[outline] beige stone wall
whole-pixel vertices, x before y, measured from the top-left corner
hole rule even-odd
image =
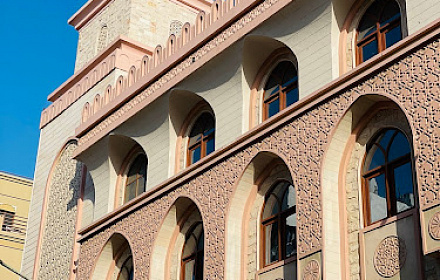
[[[73,104],[40,131],[40,139],[37,158],[32,198],[30,204],[27,234],[24,250],[21,272],[25,275],[32,276],[37,243],[40,228],[42,205],[49,173],[58,153],[69,138],[75,136],[75,129],[80,124],[80,120],[83,107],[86,102],[92,102],[94,97],[97,92],[103,92],[108,84],[115,83],[117,78],[124,71],[114,70],[110,74]],[[96,207],[96,214],[92,211],[87,211],[84,221],[90,221],[92,214],[94,219],[98,218],[107,213],[107,209],[100,211]],[[102,197],[103,195],[108,198],[108,194],[104,193],[97,193],[95,197]],[[91,179],[89,181],[87,190],[91,190]],[[89,210],[91,207],[90,202],[86,202]],[[104,192],[108,192],[105,188]],[[105,205],[109,204],[105,201]]]
[[[266,194],[277,180],[283,179],[292,182],[292,179],[289,171],[285,165],[279,165],[271,171],[269,175],[261,184],[258,189],[258,193],[252,205],[250,212],[248,224],[248,240],[247,247],[244,251],[247,256],[247,262],[245,265],[246,269],[245,276],[247,280],[251,280],[260,279],[259,272],[262,266],[260,262],[260,242],[261,231],[260,233],[261,225],[261,215],[263,208],[265,196]],[[271,274],[261,279],[265,279],[274,275]],[[236,239],[239,243],[242,240]],[[284,278],[288,280],[292,278]]]
[[[100,50],[116,39],[120,35],[128,35],[130,20],[130,0],[113,0],[103,9],[89,22],[79,30],[79,35],[75,68],[75,72],[80,69],[97,55]],[[103,30],[108,35],[102,36]]]
[[[415,33],[415,32],[434,21],[440,19],[440,1],[436,0],[406,0],[407,13],[408,27],[409,34]]]
[[[186,22],[193,24],[197,15],[197,11],[181,4],[177,4],[178,2],[172,2],[169,0],[131,0],[130,23],[128,37],[154,48],[157,44],[165,45],[170,34],[170,26],[173,21],[179,21],[183,24]]]
[[[298,81],[300,100],[332,80],[332,68],[338,66],[333,64],[331,44],[332,41],[331,36],[332,9],[330,1],[320,0],[301,0],[294,1],[270,19],[264,24],[257,28],[252,34],[267,36],[280,41],[292,50],[298,61]]]
[[[113,0],[95,16],[84,26],[79,31],[79,36],[75,71],[80,69],[90,61],[120,35],[125,35],[134,40],[153,48],[158,44],[165,45],[170,34],[170,26],[172,21],[188,22],[194,23],[197,12],[189,7],[166,0]]]
[[[362,265],[360,261],[360,255],[362,251],[359,238],[360,234],[360,230],[363,226],[362,200],[361,193],[361,183],[360,172],[368,141],[382,128],[391,127],[396,127],[403,131],[406,135],[412,135],[404,115],[400,110],[396,109],[380,110],[376,115],[363,130],[353,148],[348,164],[346,172],[345,191],[345,210],[347,214],[346,227],[347,230],[346,235],[348,246],[348,255],[347,259],[349,265],[348,269],[349,279],[354,280],[360,280]]]

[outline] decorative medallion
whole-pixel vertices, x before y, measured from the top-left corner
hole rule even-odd
[[[376,249],[373,260],[374,267],[378,274],[384,277],[390,278],[398,273],[405,263],[407,254],[406,246],[404,240],[396,236],[389,236],[382,240]]]
[[[318,261],[316,260],[310,260],[306,265],[304,269],[303,278],[303,280],[319,280],[320,278],[320,266]]]
[[[440,240],[440,212],[436,212],[430,220],[428,226],[428,231],[431,237],[436,240]]]

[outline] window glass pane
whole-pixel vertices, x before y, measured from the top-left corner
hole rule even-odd
[[[410,146],[407,139],[403,133],[399,132],[394,138],[389,150],[388,155],[388,161],[391,161],[398,158],[408,154],[410,154],[411,151]]]
[[[386,191],[385,176],[386,175],[382,174],[378,176],[370,179],[368,181],[370,204],[371,224],[379,220],[383,219],[387,217],[387,208]]]
[[[187,280],[194,280],[195,273],[194,269],[195,265],[195,260],[190,260],[184,264],[184,279]]]
[[[287,188],[283,198],[282,207],[282,211],[286,210],[296,205],[296,195],[295,190],[293,186],[289,184],[288,188]]]
[[[390,47],[391,46],[402,39],[401,28],[399,24],[398,26],[397,26],[390,30],[385,34],[386,44],[386,48]]]
[[[278,213],[279,211],[278,201],[274,195],[270,195],[266,200],[263,212],[263,219],[266,219]]]
[[[211,138],[207,141],[206,146],[206,155],[210,154],[211,153],[215,150],[215,141],[214,137],[212,138]]]
[[[383,165],[385,164],[385,157],[382,151],[377,145],[373,145],[368,152],[368,154],[365,163],[366,163],[365,166],[367,167],[365,171],[373,170],[373,169]]]
[[[385,150],[387,149],[392,137],[396,131],[397,130],[392,129],[388,129],[380,134],[380,135],[376,141],[376,143],[379,143],[381,147]]]
[[[124,201],[126,202],[136,197],[136,181],[126,186],[125,195],[125,197]]]
[[[271,96],[279,93],[280,89],[280,88],[278,85],[265,91],[264,96],[264,100],[265,100]]]
[[[117,279],[118,280],[129,280],[129,276],[128,272],[129,273],[126,268],[122,268]]]
[[[286,93],[286,107],[291,105],[299,100],[298,88],[296,87],[291,89],[287,92]]]
[[[271,101],[271,102],[266,104],[268,107],[268,117],[271,117],[279,112],[280,105],[279,98],[274,99],[276,100]]]
[[[190,235],[186,241],[184,247],[183,253],[182,254],[182,258],[186,258],[190,256],[196,252],[196,245],[197,247],[196,241],[193,235]]]
[[[285,231],[285,246],[286,258],[288,258],[295,255],[296,253],[296,213],[287,217],[285,222],[286,226]]]
[[[383,26],[386,24],[398,19],[399,17],[400,19],[400,9],[398,5],[395,1],[387,1],[387,3],[384,8],[380,19],[380,25]]]
[[[265,259],[265,263],[268,264],[279,260],[279,256],[278,227],[278,223],[276,222],[269,225],[265,226],[265,238],[266,236],[265,243],[265,250],[266,254]]]
[[[145,179],[142,177],[141,176],[138,180],[137,189],[137,195],[138,195],[144,192],[145,190]]]
[[[378,43],[376,39],[362,46],[362,61],[365,61],[369,59],[378,53]]]
[[[127,259],[123,264],[120,270],[117,280],[132,280],[133,278],[133,265],[132,258],[131,256],[127,258]]]
[[[196,135],[192,137],[189,138],[189,146],[192,146],[201,140],[202,136],[202,134],[197,134],[199,135]]]
[[[288,61],[284,61],[285,67],[282,79],[282,83],[283,87],[285,87],[297,80],[297,71],[292,62]]]
[[[190,150],[190,155],[191,163],[194,163],[198,161],[199,159],[200,161],[201,155],[201,148],[199,145],[198,147],[194,149],[191,152]]]
[[[361,21],[358,28],[358,41],[362,40],[362,39],[376,31],[376,21],[375,17],[372,17],[368,15],[365,15]]]
[[[199,238],[197,246],[197,250],[199,251],[204,249],[204,233],[202,232]]]
[[[397,205],[397,211],[398,213],[414,207],[413,179],[412,174],[412,170],[411,163],[409,162],[405,164],[398,167],[394,169],[394,174],[395,186]]]

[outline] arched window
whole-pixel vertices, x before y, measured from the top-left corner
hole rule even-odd
[[[204,249],[204,235],[203,226],[201,222],[194,225],[191,229],[186,236],[184,246],[182,251],[181,274],[181,280],[203,280]]]
[[[117,280],[133,280],[134,278],[134,273],[132,256],[130,255],[124,262],[121,267],[118,275]]]
[[[415,206],[414,190],[413,173],[411,155],[411,147],[405,135],[400,131],[396,129],[383,129],[367,146],[367,150],[363,168],[363,174],[364,186],[363,190],[364,200],[365,225],[369,225],[381,220],[412,208]]]
[[[369,7],[361,19],[357,31],[358,32],[357,39],[357,60],[359,64],[367,60],[373,56],[383,51],[402,39],[402,28],[400,8],[398,4],[393,0],[377,0]]]
[[[215,150],[215,121],[213,117],[210,113],[206,112],[202,113],[196,121],[191,130],[189,136],[187,163],[187,165],[191,165]]]
[[[146,182],[147,168],[148,163],[147,158],[144,154],[139,154],[135,159],[131,165],[128,171],[125,185],[124,194],[124,203],[134,198],[140,194],[145,191]]]
[[[291,61],[282,61],[272,71],[264,87],[264,120],[276,114],[280,111],[296,102],[299,98],[298,87],[298,79],[297,70]]]
[[[296,256],[297,249],[296,242],[296,193],[294,188],[288,181],[280,181],[273,186],[270,192],[266,195],[264,207],[262,214],[262,226],[263,248],[263,257],[264,261],[263,266],[266,266],[272,263]]]

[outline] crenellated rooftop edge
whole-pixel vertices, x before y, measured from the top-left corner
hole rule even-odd
[[[129,76],[125,78],[121,76],[115,86],[107,89],[105,93],[98,94],[92,104],[85,104],[82,116],[82,123],[76,130],[76,136],[81,137],[80,144],[77,150],[82,151],[101,138],[110,130],[98,128],[100,132],[97,138],[95,131],[87,132],[113,112],[121,109],[125,111],[122,107],[126,105],[134,109],[128,114],[124,114],[124,118],[112,118],[111,127],[114,128],[134,113],[148,105],[150,101],[162,94],[172,86],[183,79],[223,50],[293,1],[294,0],[268,0],[264,1],[246,0],[218,0],[212,3],[211,13],[200,12],[194,25],[184,23],[181,36],[170,35],[165,47],[159,45],[155,48],[152,57],[142,62],[141,69],[137,69],[134,65],[130,70]],[[136,104],[127,103],[133,96],[138,95],[132,102]],[[110,122],[104,121],[105,125]],[[92,137],[94,141],[89,141]]]
[[[97,56],[91,61],[61,85],[48,96],[48,101],[54,102],[49,107],[43,110],[40,122],[40,129],[42,128],[54,119],[114,69],[117,68],[126,71],[135,63],[139,64],[143,57],[152,54],[152,49],[130,39],[125,36],[121,35]]]
[[[96,96],[93,106],[86,103],[88,112],[83,113],[82,123],[89,122],[103,111],[101,107],[109,108],[108,103],[115,104],[115,100],[121,100],[120,93],[136,82],[136,86],[145,86],[171,67],[179,62],[189,54],[230,24],[262,0],[216,0],[210,6],[210,12],[200,11],[194,24],[186,23],[182,26],[182,33],[177,37],[173,34],[169,36],[165,47],[159,45],[153,50],[122,35],[90,62],[49,95],[48,100],[55,103],[44,110],[41,115],[40,129],[46,125],[59,115],[90,88],[89,81],[85,81],[86,85],[76,85],[78,93],[73,91],[61,100],[61,96],[65,95],[81,75],[85,75],[93,70],[94,65],[100,61],[109,60],[103,68],[105,74],[97,78],[93,77],[94,85],[97,79],[103,77],[111,71],[114,67],[111,55],[111,50],[125,44],[135,49],[141,49],[147,54],[139,65],[138,63],[132,65],[132,78],[124,79],[122,76],[115,87],[107,88],[106,92]],[[91,9],[101,9],[106,4],[105,0],[90,0],[70,19],[75,18],[77,14],[85,13]],[[201,2],[206,0],[190,0]],[[179,2],[188,0],[174,0]],[[137,83],[141,79],[144,83]],[[289,3],[293,0],[285,0]],[[107,63],[113,66],[109,68]]]
[[[269,119],[258,125],[238,138],[232,143],[217,150],[170,178],[160,183],[136,198],[111,212],[89,225],[79,230],[80,237],[78,241],[82,242],[100,231],[155,199],[173,190],[183,183],[187,181],[215,165],[229,156],[249,145],[253,142],[290,121],[294,118],[305,113],[314,107],[323,102],[349,88],[355,86],[384,68],[388,67],[409,53],[431,41],[440,37],[440,20],[437,20],[425,28],[407,37],[393,46],[326,85]]]
[[[89,0],[73,15],[68,19],[68,24],[73,26],[77,30],[79,30],[85,25],[97,14],[113,0]],[[210,7],[211,3],[205,0],[174,0],[172,1],[177,2],[197,11],[207,11]]]

